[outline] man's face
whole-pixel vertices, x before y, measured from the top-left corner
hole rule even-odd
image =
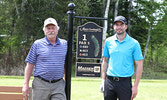
[[[50,24],[46,26],[44,30],[44,32],[48,39],[49,38],[56,38],[57,36],[58,30],[56,26],[52,24]]]
[[[121,35],[125,33],[128,26],[121,22],[122,21],[119,21],[115,22],[115,23],[113,27],[114,27],[114,31],[118,34],[116,35]]]

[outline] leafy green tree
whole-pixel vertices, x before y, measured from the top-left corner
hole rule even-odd
[[[55,18],[58,22],[60,29],[58,36],[61,38],[66,38],[67,34],[66,32],[67,28],[67,13],[66,15],[67,9],[66,10],[68,1],[67,0],[61,1],[63,0],[55,0],[57,1],[49,0],[6,0],[1,0],[0,2],[0,6],[1,14],[0,19],[4,21],[0,24],[0,29],[1,27],[0,33],[3,34],[7,35],[1,42],[2,47],[1,48],[1,59],[2,64],[1,67],[5,67],[4,75],[5,74],[13,73],[12,72],[12,68],[20,65],[24,66],[25,63],[24,60],[33,42],[37,39],[44,37],[43,28],[43,23],[46,18],[51,17]]]
[[[44,37],[43,28],[43,23],[46,18],[50,17],[54,17],[58,22],[60,28],[58,36],[61,38],[67,39],[67,28],[68,24],[67,13],[68,10],[67,5],[72,2],[75,3],[76,7],[74,10],[75,12],[75,16],[98,17],[104,17],[104,12],[107,4],[107,0],[0,0],[0,61],[1,65],[0,68],[3,68],[0,73],[7,74],[11,74],[14,68],[21,68],[18,70],[22,70],[22,72],[18,72],[23,74],[24,67],[25,63],[24,60],[33,42],[37,39]],[[113,34],[113,30],[112,25],[114,17],[114,14],[121,15],[125,16],[128,20],[129,26],[128,30],[127,30],[129,34],[140,42],[143,53],[146,45],[148,45],[147,51],[147,55],[145,59],[145,65],[150,65],[143,68],[155,69],[161,70],[165,72],[166,64],[166,32],[167,32],[166,27],[167,22],[166,11],[167,0],[163,0],[163,2],[158,2],[154,0],[111,0],[110,4],[108,18],[108,24],[107,37]],[[74,18],[74,51],[76,50],[77,32],[77,26],[81,25],[89,21],[92,21],[96,23],[101,26],[103,26],[103,20],[86,19],[82,19]],[[147,43],[149,37],[150,37],[150,41]],[[116,8],[116,3],[118,4]],[[118,7],[117,11],[115,9]]]

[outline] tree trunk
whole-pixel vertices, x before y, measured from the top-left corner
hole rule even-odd
[[[132,7],[132,0],[129,1],[128,12],[128,26],[130,26],[131,22],[130,24],[131,20],[130,22],[131,18],[131,12],[130,14]],[[128,27],[128,34],[131,35],[131,31],[130,33],[131,30],[131,27]]]
[[[149,43],[151,35],[151,32],[150,32],[152,28],[152,27],[151,23],[149,26],[148,35],[147,41],[144,53],[144,60],[147,54],[147,50]]]
[[[105,42],[107,29],[108,27],[108,21],[109,20],[104,20],[104,24],[103,33],[103,39],[102,44],[103,48],[102,46],[102,53],[103,51]],[[110,4],[110,0],[107,0],[107,3],[105,11],[104,18],[107,18],[108,19],[108,16]]]
[[[20,17],[19,11],[17,5],[16,0],[14,0],[14,4],[16,9],[16,12],[19,19]]]
[[[119,0],[117,0],[115,4],[115,10],[114,19],[118,14],[118,10]]]
[[[106,0],[103,0],[103,14],[105,14],[105,10],[106,4]]]
[[[107,39],[106,38],[106,34],[108,25],[108,20],[104,20],[104,24],[103,35],[103,40]],[[104,18],[108,18],[108,14],[110,5],[110,0],[107,0],[107,5],[106,6]]]

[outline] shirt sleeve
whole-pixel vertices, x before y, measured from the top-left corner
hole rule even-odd
[[[103,54],[103,57],[109,57],[108,44],[107,39],[105,42]]]
[[[30,64],[35,64],[36,62],[37,53],[36,52],[37,48],[37,44],[33,43],[33,44],[25,60],[27,62],[32,63]]]
[[[134,50],[133,55],[135,61],[142,60],[143,58],[142,52],[141,49],[139,42],[136,42]]]

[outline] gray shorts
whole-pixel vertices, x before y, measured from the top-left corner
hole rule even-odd
[[[65,89],[65,82],[62,78],[60,81],[53,83],[49,83],[42,80],[36,77],[34,77],[34,79],[32,83],[32,92],[33,100],[66,100]]]

